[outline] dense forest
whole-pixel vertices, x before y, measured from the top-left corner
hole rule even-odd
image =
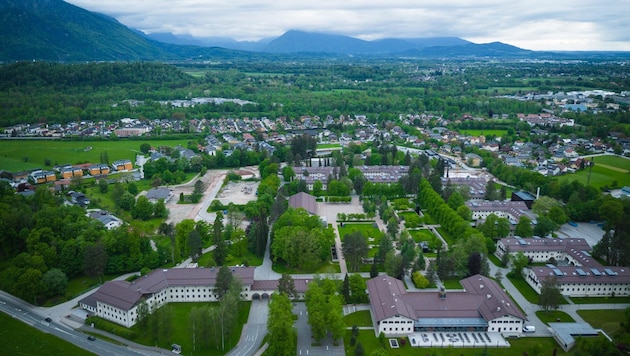
[[[455,118],[465,114],[486,116],[490,113],[539,113],[543,103],[506,99],[502,95],[510,93],[581,90],[595,88],[619,92],[630,89],[630,80],[616,63],[587,64],[583,63],[510,63],[444,62],[401,60],[367,62],[363,61],[304,61],[219,62],[210,64],[111,63],[65,64],[42,62],[22,62],[0,66],[0,126],[6,127],[19,123],[63,123],[82,120],[100,120],[111,121],[126,117],[142,119],[245,117],[287,117],[292,119],[307,115],[331,116],[363,114],[375,120],[397,119],[399,115],[432,112]],[[190,99],[196,97],[217,97],[242,99],[256,103],[241,105],[233,103],[197,105],[185,108],[162,105],[157,102]],[[593,120],[592,116],[578,115],[586,125]],[[142,104],[135,106],[125,100],[140,100]],[[626,114],[615,121],[630,122]]]

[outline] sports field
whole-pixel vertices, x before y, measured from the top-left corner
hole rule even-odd
[[[608,155],[606,156],[599,156],[594,159],[595,164],[590,172],[590,180],[589,184],[597,188],[605,186],[612,187],[616,181],[616,186],[620,187],[630,185],[630,160],[623,157]],[[588,180],[589,169],[588,167],[575,173],[560,176],[558,179],[570,182],[576,180],[586,185]]]
[[[0,140],[0,170],[4,170],[14,172],[38,168],[46,169],[45,164],[46,159],[50,160],[52,165],[88,163],[100,163],[101,154],[106,152],[110,162],[121,159],[130,159],[134,163],[136,154],[140,153],[140,145],[146,142],[155,147],[161,145],[174,147],[180,144],[186,148],[188,140],[151,140],[85,141],[37,140]]]

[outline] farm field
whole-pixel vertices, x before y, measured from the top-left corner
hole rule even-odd
[[[110,162],[121,159],[130,159],[134,162],[136,154],[140,153],[140,145],[146,142],[154,146],[164,145],[174,147],[180,144],[185,147],[189,140],[183,139],[181,140],[157,140],[79,141],[44,140],[0,140],[0,170],[5,170],[13,172],[39,168],[45,169],[45,160],[49,159],[52,165],[88,163],[99,163],[101,154],[106,152]]]

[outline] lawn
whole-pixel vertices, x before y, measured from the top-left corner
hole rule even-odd
[[[324,149],[341,148],[341,144],[337,143],[326,143],[324,144],[317,144],[317,149]]]
[[[617,296],[615,297],[570,297],[571,301],[575,304],[599,304],[630,303],[630,296],[625,296],[621,297]]]
[[[446,279],[442,281],[446,289],[463,289],[459,279]]]
[[[422,241],[428,242],[432,241],[436,237],[430,230],[426,229],[421,229],[419,230],[408,230],[409,233],[416,243],[418,243]]]
[[[527,337],[529,338],[510,339],[511,348],[491,348],[487,349],[489,355],[494,356],[535,355],[551,355],[554,349],[557,349],[556,355],[575,355],[575,348],[569,353],[564,352],[551,337],[541,338]],[[448,356],[475,356],[483,354],[483,348],[437,348],[433,349],[425,348],[412,348],[408,342],[404,345],[397,349],[393,349],[386,346],[387,353],[391,356],[433,355]],[[372,330],[359,330],[357,341],[361,343],[367,355],[372,351],[382,347]],[[350,339],[353,333],[349,329],[344,337],[344,346],[346,355],[354,355],[355,346],[350,346]]]
[[[68,342],[50,334],[41,331],[29,326],[26,324],[5,314],[0,312],[0,340],[4,340],[0,354],[7,355],[23,355],[27,356],[34,355],[95,355],[88,351],[78,347]]]
[[[493,135],[497,137],[501,137],[507,134],[507,130],[497,130],[489,129],[483,130],[471,129],[467,129],[465,130],[460,130],[460,133],[467,135],[474,136],[489,135]]]
[[[553,322],[576,322],[571,316],[564,312],[558,310],[546,312],[542,310],[538,310],[540,311],[536,311],[536,314],[540,320],[544,323],[548,325],[548,323]]]
[[[276,273],[301,274],[310,273],[317,274],[340,273],[340,268],[338,263],[334,263],[330,261],[323,263],[317,267],[315,271],[308,271],[292,267],[288,267],[284,262],[280,261],[281,262],[274,263],[272,268]]]
[[[361,232],[365,237],[372,237],[376,240],[380,239],[381,232],[378,228],[373,226],[372,223],[343,223],[342,227],[340,223],[338,226],[339,233],[342,240],[347,235],[357,231]]]
[[[229,266],[241,265],[241,264],[249,266],[258,266],[262,265],[262,258],[248,251],[242,256],[235,256],[229,253],[226,259],[224,265]],[[213,260],[213,252],[209,252],[204,254],[199,258],[197,262],[199,266],[208,267],[212,266],[208,264]]]
[[[174,147],[180,144],[186,147],[189,140],[128,140],[86,141],[44,140],[0,140],[0,167],[5,170],[14,172],[38,168],[45,168],[45,160],[49,159],[52,165],[64,164],[93,163],[99,163],[101,154],[107,153],[110,162],[121,159],[130,159],[134,163],[136,154],[140,153],[140,145],[146,142],[154,146],[164,145]]]
[[[160,340],[157,346],[168,349],[170,349],[172,343],[176,343],[182,346],[183,354],[192,354],[193,344],[189,323],[190,312],[193,307],[209,306],[212,307],[219,305],[216,303],[201,302],[197,303],[171,303],[163,307],[171,309],[172,315],[172,331],[169,340]],[[240,338],[242,327],[247,321],[251,304],[251,302],[241,302],[238,314],[238,321],[234,328],[231,330],[230,337],[225,340],[225,344],[226,352],[220,352],[211,340],[211,347],[203,347],[197,343],[196,347],[196,351],[201,354],[208,355],[223,355],[237,344]],[[129,329],[123,327],[103,319],[96,319],[96,327],[103,330],[114,333],[138,343],[151,346],[155,346],[155,342],[151,339],[149,333],[143,331],[136,325]]]
[[[447,233],[443,227],[437,227],[436,229],[440,234],[449,246],[450,246],[454,244],[454,242],[450,234],[448,232]]]
[[[599,164],[615,167],[626,170],[626,171],[630,171],[630,159],[625,157],[609,155],[600,156],[594,157],[595,167]],[[591,157],[586,160],[591,160]]]
[[[605,186],[613,187],[613,182],[616,182],[619,187],[630,185],[630,173],[621,172],[597,165],[597,157],[596,159],[596,164],[592,168],[590,183],[593,187],[599,188]],[[585,185],[588,179],[589,168],[586,168],[575,173],[562,175],[558,177],[559,180],[571,182],[575,180]]]
[[[344,319],[346,326],[351,327],[355,325],[361,327],[369,327],[373,326],[372,321],[369,310],[358,311],[344,316]]]
[[[65,302],[74,298],[94,288],[95,288],[101,284],[100,278],[94,278],[86,276],[80,276],[69,279],[66,292],[64,296],[57,296],[46,300],[43,304],[43,306],[51,306],[59,304]],[[117,275],[107,275],[103,277],[102,282],[108,281],[114,279]]]
[[[423,214],[423,220],[425,224],[430,225],[436,225],[437,223],[428,213],[423,210],[422,212]]]
[[[516,287],[526,300],[533,304],[538,304],[539,296],[536,292],[525,280],[518,278],[508,277],[509,281]]]
[[[594,328],[604,330],[611,338],[616,332],[620,331],[621,325],[625,318],[625,314],[619,310],[609,310],[578,310],[577,313],[588,323]]]

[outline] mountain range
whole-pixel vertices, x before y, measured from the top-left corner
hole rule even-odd
[[[482,57],[501,58],[526,58],[555,57],[560,55],[526,50],[499,42],[484,44],[476,44],[457,37],[442,37],[399,39],[395,38],[367,41],[343,35],[307,32],[291,30],[276,38],[268,38],[253,42],[217,37],[202,38],[168,33],[145,34],[140,31],[126,27],[115,19],[101,14],[91,12],[60,0],[0,0],[0,61],[35,60],[44,60],[70,62],[77,61],[107,61],[152,60],[162,61],[200,59],[229,59],[276,58],[284,56],[357,56],[445,58],[478,58]]]

